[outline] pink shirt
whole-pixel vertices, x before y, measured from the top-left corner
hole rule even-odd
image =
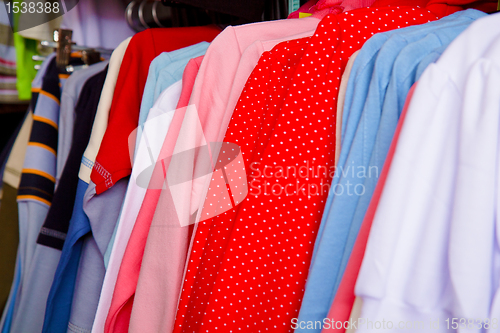
[[[188,243],[189,235],[192,228],[179,226],[168,222],[176,219],[169,218],[171,214],[166,210],[170,192],[166,191],[160,195],[161,190],[154,189],[148,191],[145,201],[146,206],[151,204],[151,212],[154,212],[148,237],[135,294],[130,320],[129,332],[169,332],[170,323],[174,320]],[[169,156],[173,151],[176,140],[175,136],[179,134],[181,122],[185,113],[203,57],[202,56],[191,60],[186,67],[183,76],[183,88],[176,113],[175,130],[165,139],[162,155]],[[161,278],[156,278],[155,269],[161,272]],[[165,240],[162,242],[155,242],[155,237]],[[153,256],[147,256],[148,253],[158,254]]]

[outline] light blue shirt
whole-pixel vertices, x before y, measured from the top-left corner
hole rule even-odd
[[[456,25],[452,23],[428,35],[422,39],[405,47],[395,61],[391,78],[385,97],[378,130],[368,168],[375,167],[381,172],[395,131],[409,91],[413,84],[418,81],[417,70],[420,65],[427,66],[432,58],[435,62],[439,57],[426,57],[430,55],[437,56],[439,50],[443,52],[450,43],[476,19],[487,14],[471,9],[466,12],[472,12],[470,20],[457,19]],[[349,233],[346,248],[343,255],[340,269],[334,290],[334,296],[337,291],[359,231],[377,183],[378,178],[366,178],[364,185],[367,194],[360,197]]]
[[[190,59],[204,55],[210,43],[206,42],[202,42],[170,52],[164,52],[159,55],[151,62],[142,98],[139,117],[139,125],[136,142],[136,149],[137,149],[143,128],[148,116],[150,110],[161,93],[170,86],[181,79],[185,68]]]
[[[441,47],[436,49],[430,53],[426,55],[426,56],[419,64],[417,68],[416,74],[417,82],[429,65],[436,62],[444,52],[447,48],[448,45],[444,45]]]
[[[301,309],[299,315],[299,321],[322,321],[327,315],[339,284],[383,165],[405,100],[409,90],[415,79],[416,68],[421,60],[434,49],[450,42],[473,21],[485,14],[475,10],[469,10],[453,14],[438,21],[375,35],[363,47],[355,61],[348,84],[345,101],[342,129],[342,146],[338,164],[316,242]],[[422,40],[426,41],[418,44],[419,50],[411,44]],[[405,50],[410,45],[411,52]]]

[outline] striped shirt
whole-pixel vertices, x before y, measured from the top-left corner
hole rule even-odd
[[[65,80],[65,76],[58,75],[58,70],[54,61],[51,62],[43,79],[41,89],[33,88],[32,91],[38,95],[33,117],[34,120],[23,168],[22,173],[21,181],[18,194],[18,201],[35,201],[50,206],[54,189],[56,168],[55,167],[57,145],[59,110],[61,90],[59,84],[62,86]]]
[[[28,221],[23,221],[33,233],[40,233],[40,237],[49,237],[63,244],[65,238],[65,234],[42,227],[47,212],[51,204],[55,188],[56,160],[58,137],[58,126],[61,92],[68,74],[61,74],[56,65],[55,58],[49,64],[46,72],[42,80],[41,88],[32,88],[32,102],[36,99],[36,105],[33,116],[33,124],[26,154],[17,198],[19,205],[30,211],[29,205],[43,205],[45,209],[37,209],[38,215],[27,214]]]

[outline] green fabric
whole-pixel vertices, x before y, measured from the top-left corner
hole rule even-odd
[[[32,60],[32,55],[39,55],[37,48],[39,41],[25,38],[16,32],[14,35],[14,44],[16,51],[16,63],[17,67],[16,69],[17,81],[16,85],[20,100],[31,100],[31,84],[36,75],[35,65],[41,63]],[[14,14],[14,31],[17,31],[20,12]]]
[[[18,212],[18,208],[16,200],[17,193],[17,189],[4,182],[2,200],[0,208],[0,278],[0,312],[2,312],[8,299],[13,280],[14,275],[16,258],[19,239]]]

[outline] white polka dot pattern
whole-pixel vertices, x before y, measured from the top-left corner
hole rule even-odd
[[[360,48],[367,39],[375,33],[436,19],[434,15],[425,10],[403,7],[380,8],[368,8],[325,17],[312,37],[278,44],[272,51],[264,53],[246,84],[226,133],[225,141],[236,143],[241,147],[248,179],[249,194],[243,202],[233,209],[199,224],[195,237],[179,305],[174,332],[291,332],[291,318],[297,317],[314,243],[328,192],[334,164],[336,100],[341,76],[351,54]]]

